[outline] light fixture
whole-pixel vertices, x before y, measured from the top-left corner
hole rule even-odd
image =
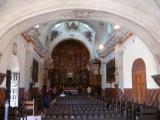
[[[101,51],[104,47],[102,44],[100,44],[99,48]]]
[[[59,23],[55,25],[55,28],[57,28],[62,24],[60,23]]]
[[[120,25],[117,24],[112,27],[115,29],[120,29]]]
[[[39,28],[39,24],[38,24],[33,27],[38,29]]]

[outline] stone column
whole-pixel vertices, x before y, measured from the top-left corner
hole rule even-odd
[[[31,43],[28,43],[26,47],[26,59],[25,72],[26,70],[25,77],[25,84],[24,88],[25,86],[25,90],[26,92],[29,88],[30,81],[31,83],[32,81],[32,69],[33,55],[32,56],[33,52],[33,48]]]
[[[106,88],[106,64],[102,58],[101,63],[101,88],[104,89]]]

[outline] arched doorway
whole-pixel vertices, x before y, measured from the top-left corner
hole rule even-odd
[[[146,83],[146,69],[145,64],[143,60],[144,59],[139,58],[135,60],[132,67],[132,78],[133,94],[133,98],[134,102],[143,103],[145,99],[147,86]]]

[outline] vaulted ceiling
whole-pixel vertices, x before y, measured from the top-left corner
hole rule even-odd
[[[60,20],[69,19],[80,19],[86,21],[100,21],[111,22],[115,24],[119,24],[125,27],[135,34],[141,38],[152,51],[156,55],[160,55],[158,51],[160,43],[160,14],[159,0],[106,0],[101,0],[97,1],[93,0],[85,0],[77,1],[71,0],[67,1],[63,0],[59,1],[59,0],[29,0],[24,1],[20,0],[6,0],[0,7],[0,17],[1,15],[0,24],[0,42],[2,46],[0,48],[0,53],[4,53],[3,52],[14,36],[15,36],[34,25],[38,24],[42,24],[47,25],[54,23]],[[100,41],[104,42],[102,38],[96,41]],[[40,36],[43,38],[45,38],[45,35]],[[44,29],[49,30],[45,26]],[[44,31],[44,34],[49,32]]]

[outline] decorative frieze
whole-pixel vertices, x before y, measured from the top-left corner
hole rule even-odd
[[[30,29],[26,31],[21,34],[24,39],[24,41],[25,39],[27,43],[32,43],[34,50],[38,53],[40,57],[44,57],[44,55],[45,55],[47,51],[45,47],[44,47],[39,39],[39,37],[38,37],[40,34],[36,28],[30,28]]]
[[[103,50],[99,50],[98,53],[100,56],[100,57],[104,57],[108,55],[110,52],[114,50],[114,48],[117,44],[121,44],[122,43],[129,38],[132,34],[133,33],[131,33],[127,30],[123,28],[122,29],[113,31],[113,32],[108,40],[104,45],[104,49]]]

